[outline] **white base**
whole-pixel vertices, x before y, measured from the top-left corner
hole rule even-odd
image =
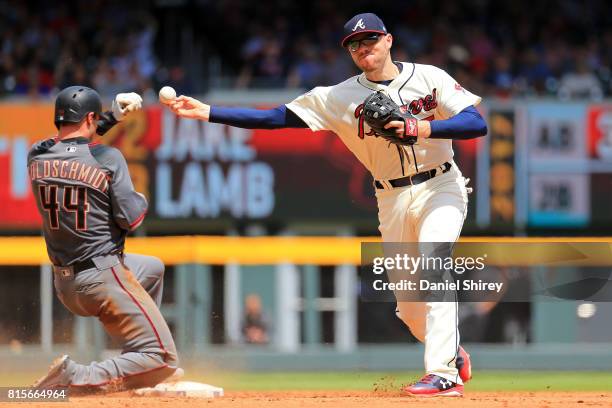
[[[170,396],[185,397],[214,398],[223,396],[224,392],[222,388],[202,383],[187,381],[177,381],[179,382],[167,383],[161,383],[151,388],[142,388],[134,390],[132,394],[139,396],[157,396],[172,397]]]

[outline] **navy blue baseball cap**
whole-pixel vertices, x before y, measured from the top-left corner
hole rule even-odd
[[[344,26],[344,36],[341,43],[342,47],[346,47],[347,42],[356,35],[363,33],[375,33],[384,35],[387,34],[387,30],[382,20],[376,15],[372,13],[361,13],[351,18]]]

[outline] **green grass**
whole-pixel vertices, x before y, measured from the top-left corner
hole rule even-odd
[[[361,390],[370,391],[375,389],[393,391],[399,389],[400,385],[412,382],[420,377],[421,372],[246,372],[220,372],[205,374],[200,374],[188,368],[185,380],[199,381],[223,387],[228,391],[262,391],[285,390]],[[477,371],[474,378],[468,385],[469,391],[605,391],[612,392],[612,372],[536,371]],[[37,375],[16,372],[10,373],[0,371],[0,386],[17,385],[30,385]]]
[[[410,372],[308,372],[290,373],[286,372],[272,373],[232,373],[224,372],[210,375],[187,375],[187,380],[201,381],[224,387],[227,391],[269,390],[374,390],[374,388],[392,391],[398,389],[400,385],[411,382],[419,378],[421,373]],[[468,385],[470,391],[612,391],[612,372],[509,371],[479,371]]]

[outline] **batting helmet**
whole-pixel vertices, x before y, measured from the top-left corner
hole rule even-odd
[[[100,96],[96,91],[88,87],[82,86],[71,86],[64,89],[57,95],[55,103],[54,123],[58,130],[61,123],[79,123],[88,113],[93,112],[99,115],[102,113],[102,104]]]

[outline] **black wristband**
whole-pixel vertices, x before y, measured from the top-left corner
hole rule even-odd
[[[115,125],[119,122],[113,117],[112,111],[107,111],[100,114],[100,118],[97,123],[97,127],[96,132],[98,135],[103,136],[107,132]]]

